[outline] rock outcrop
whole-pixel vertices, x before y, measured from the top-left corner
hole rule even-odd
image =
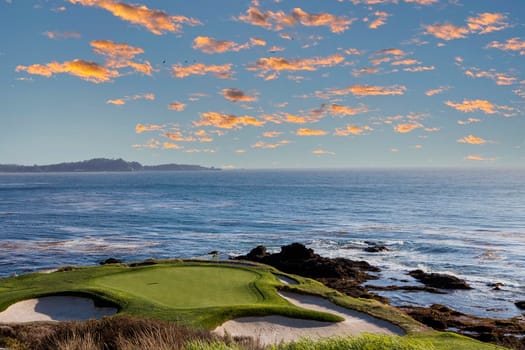
[[[450,275],[438,273],[427,273],[421,270],[414,270],[409,272],[409,275],[416,279],[427,286],[430,287],[442,289],[472,289],[467,282],[457,277]]]

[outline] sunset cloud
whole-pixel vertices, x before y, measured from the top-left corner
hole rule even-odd
[[[341,33],[347,30],[353,21],[344,16],[337,16],[327,13],[320,13],[316,14],[312,13],[308,13],[300,8],[294,8],[289,15],[281,11],[274,12],[272,11],[262,11],[255,7],[250,7],[244,15],[240,15],[238,19],[246,23],[272,30],[279,31],[286,27],[294,27],[299,24],[306,26],[328,26],[333,33]]]
[[[123,43],[118,43],[107,40],[95,40],[90,43],[94,52],[105,57],[107,67],[117,69],[129,67],[140,73],[151,76],[153,68],[149,62],[140,63],[132,61],[132,60],[136,55],[144,53],[143,49]]]
[[[83,80],[94,83],[101,83],[108,82],[117,77],[120,76],[119,72],[116,70],[109,69],[94,62],[91,62],[80,59],[77,59],[61,63],[56,61],[44,65],[38,64],[27,66],[20,65],[15,68],[16,72],[20,72],[23,71],[29,74],[44,76],[49,78],[55,74],[63,73],[72,75],[78,77]]]
[[[386,19],[390,16],[388,13],[380,11],[377,11],[373,14],[377,17],[369,24],[369,28],[372,29],[376,29],[385,24],[386,24]]]
[[[264,46],[267,44],[264,40],[255,38],[251,38],[250,41],[244,44],[239,44],[232,41],[224,40],[217,40],[213,38],[203,36],[199,36],[194,39],[192,48],[203,52],[209,54],[223,53],[229,51],[238,51],[250,48],[254,46]]]
[[[525,41],[521,41],[519,38],[515,37],[515,38],[508,39],[506,42],[502,43],[498,42],[499,41],[494,41],[487,45],[487,48],[494,48],[505,51],[519,51],[520,56],[521,55],[525,55]]]
[[[476,68],[472,68],[465,71],[465,75],[472,78],[487,78],[492,80],[498,85],[512,85],[517,83],[517,78],[507,75],[503,73],[499,73],[492,69],[488,71],[483,71]]]
[[[247,125],[256,126],[261,126],[266,123],[251,116],[238,116],[213,112],[200,113],[201,120],[193,123],[196,126],[214,126],[219,128],[228,129],[237,129]]]
[[[435,70],[435,66],[419,66],[417,67],[411,67],[403,68],[403,71],[412,72],[420,72],[431,71]]]
[[[147,100],[154,100],[156,96],[152,93],[145,93],[143,94],[138,94],[131,96],[126,96],[122,98],[115,99],[111,99],[106,101],[107,104],[120,105],[124,105],[127,101],[144,99]]]
[[[474,123],[480,122],[481,120],[477,118],[469,118],[466,120],[459,120],[456,122],[460,125],[466,125]]]
[[[269,132],[264,132],[263,135],[264,137],[271,138],[277,137],[281,135],[282,133],[283,132],[273,131],[267,131]]]
[[[478,137],[477,137],[473,135],[469,135],[467,136],[457,140],[457,142],[462,143],[472,144],[475,145],[479,145],[483,144],[487,142],[488,141],[482,138]]]
[[[161,10],[150,9],[144,5],[134,5],[120,2],[113,0],[68,0],[73,4],[79,4],[85,6],[102,8],[123,20],[143,27],[152,33],[157,35],[161,35],[167,32],[180,32],[183,24],[192,26],[202,24],[196,19],[178,15],[172,16]]]
[[[433,96],[439,94],[440,94],[448,90],[450,88],[446,87],[440,87],[436,89],[427,90],[425,93],[425,95],[429,96]]]
[[[74,32],[65,32],[49,31],[42,33],[50,39],[65,39],[69,38],[80,39],[81,37],[82,36],[78,33]]]
[[[509,27],[509,25],[506,21],[506,16],[499,13],[482,13],[475,17],[470,17],[466,19],[467,24],[465,27],[457,26],[449,23],[441,24],[437,24],[424,26],[425,30],[424,34],[436,36],[436,38],[448,41],[467,37],[470,34],[485,34],[505,29]]]
[[[336,153],[334,152],[321,149],[315,149],[317,150],[313,150],[311,153],[315,155],[335,155]]]
[[[447,101],[444,103],[448,106],[465,113],[477,111],[481,111],[487,114],[497,114],[497,106],[486,100],[479,100],[481,99],[473,100],[468,100],[464,99],[463,102],[457,103],[451,101]]]
[[[347,106],[335,104],[331,104],[326,107],[331,114],[340,116],[355,115],[361,113],[365,113],[369,111],[366,107],[362,106],[354,108],[354,107]]]
[[[264,77],[266,74],[271,73],[277,74],[282,71],[315,71],[320,67],[329,67],[337,65],[344,61],[344,56],[335,53],[334,55],[325,57],[318,57],[302,59],[294,59],[290,60],[280,57],[266,57],[261,58],[247,68],[250,71],[260,71],[259,76]]]
[[[334,135],[339,136],[360,135],[361,135],[366,131],[371,131],[373,130],[370,126],[366,125],[365,126],[351,125],[347,125],[345,128],[341,129],[342,128],[337,128],[334,133]]]
[[[251,146],[253,148],[270,149],[274,149],[291,143],[291,141],[287,140],[282,140],[275,143],[267,143],[263,141],[259,141]]]
[[[155,131],[162,130],[165,126],[153,124],[147,125],[141,124],[137,124],[135,127],[135,131],[138,135],[139,134],[143,132]]]
[[[183,147],[174,143],[169,142],[165,142],[162,144],[162,148],[165,149],[174,149],[176,150],[183,149]]]
[[[235,102],[251,102],[258,101],[256,97],[246,95],[244,92],[238,89],[233,88],[229,88],[227,89],[223,89],[222,92],[224,98],[230,101]]]
[[[482,13],[475,17],[469,17],[467,20],[467,25],[469,30],[474,33],[482,34],[486,34],[491,32],[498,31],[508,28],[509,25],[506,21],[506,16],[502,14],[498,13]]]
[[[448,41],[456,39],[465,38],[469,33],[469,29],[464,27],[458,27],[448,23],[440,25],[441,24],[428,25],[424,27],[426,31],[425,30],[424,34],[432,35],[439,39]]]
[[[177,64],[172,66],[172,75],[177,78],[183,78],[187,77],[191,75],[205,75],[210,73],[221,79],[231,79],[233,74],[231,69],[233,64],[213,65],[207,65],[200,63],[191,65],[185,66],[181,64]]]
[[[490,158],[481,156],[481,155],[472,154],[470,155],[469,155],[464,158],[465,160],[476,161],[494,161],[497,159],[495,158]]]
[[[403,95],[407,87],[398,85],[388,87],[378,86],[358,85],[354,85],[344,89],[334,89],[329,92],[334,95],[343,95],[352,94],[355,96],[375,96],[398,95]]]
[[[186,104],[185,104],[181,102],[175,101],[177,102],[173,102],[168,105],[168,109],[177,111],[180,112],[185,110]]]
[[[327,134],[327,132],[323,130],[315,129],[303,128],[301,128],[297,130],[295,134],[298,136],[323,136]]]
[[[408,122],[410,123],[405,123],[397,124],[394,128],[395,131],[399,133],[409,133],[418,128],[422,128],[424,126],[423,125],[417,122]]]

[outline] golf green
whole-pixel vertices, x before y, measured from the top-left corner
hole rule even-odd
[[[95,285],[144,299],[173,308],[195,308],[250,304],[263,301],[263,296],[255,286],[254,282],[262,276],[251,270],[221,266],[189,266],[169,267],[144,268],[135,270],[130,270],[97,278],[92,281]]]

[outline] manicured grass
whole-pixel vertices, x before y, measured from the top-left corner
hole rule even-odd
[[[100,277],[93,280],[94,284],[104,289],[117,291],[125,293],[173,308],[195,308],[248,305],[259,303],[264,303],[264,295],[255,287],[255,281],[261,278],[260,274],[250,270],[235,268],[227,268],[219,266],[165,266],[161,268],[148,268],[132,271],[125,271],[121,273]]]
[[[256,266],[235,265],[228,262],[217,263],[189,261],[162,261],[155,265],[134,267],[120,265],[66,269],[50,274],[36,273],[0,279],[0,311],[18,301],[41,296],[61,294],[90,296],[99,304],[118,306],[121,314],[168,321],[211,329],[229,319],[245,316],[261,316],[275,314],[292,317],[336,322],[342,320],[338,316],[296,308],[277,294],[278,287],[295,292],[320,295],[340,305],[384,319],[403,328],[408,334],[403,337],[389,337],[379,336],[366,339],[362,337],[357,339],[333,339],[319,345],[305,341],[288,347],[284,345],[274,348],[284,350],[307,349],[324,349],[331,345],[331,349],[353,349],[345,344],[361,344],[356,349],[387,349],[387,344],[396,344],[393,349],[410,349],[415,348],[444,350],[453,349],[479,350],[504,349],[494,345],[480,342],[455,334],[432,331],[414,320],[396,308],[372,300],[351,298],[326,287],[317,281],[297,276],[290,276],[299,284],[285,286],[276,278],[275,274],[287,275],[271,267],[262,265]],[[217,343],[209,349],[240,349],[240,347]]]

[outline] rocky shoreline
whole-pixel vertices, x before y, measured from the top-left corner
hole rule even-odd
[[[235,257],[236,260],[247,260],[267,264],[287,273],[291,273],[306,277],[312,278],[336,290],[353,297],[375,299],[385,303],[389,303],[388,298],[376,294],[371,290],[389,290],[424,291],[434,293],[447,293],[451,290],[460,289],[466,290],[472,288],[467,282],[455,276],[435,273],[427,273],[421,270],[414,270],[407,273],[425,286],[391,286],[381,287],[362,285],[367,281],[377,279],[372,273],[380,272],[379,268],[371,265],[365,261],[356,261],[344,258],[328,258],[320,256],[312,250],[299,243],[294,243],[282,247],[279,253],[268,253],[265,246],[257,246],[245,255]],[[507,319],[480,318],[458,312],[443,305],[436,304],[429,307],[402,307],[401,309],[420,322],[440,331],[451,331],[483,341],[509,347],[515,349],[525,349],[525,316]],[[525,302],[517,301],[516,306],[523,309]]]

